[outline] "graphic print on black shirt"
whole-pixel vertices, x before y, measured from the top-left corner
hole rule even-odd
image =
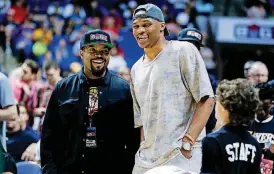
[[[95,113],[98,112],[98,89],[95,87],[90,87],[89,90],[89,102],[88,115],[91,116]]]
[[[201,173],[228,174],[261,174],[261,170],[260,166],[261,158],[262,154],[260,145],[250,133],[248,132],[246,127],[240,125],[236,126],[231,124],[227,124],[217,131],[207,135],[203,140],[202,145],[202,162]]]
[[[273,173],[273,156],[270,150],[269,151],[270,146],[274,144],[274,123],[273,116],[271,116],[265,120],[261,121],[255,119],[251,127],[250,132],[256,139],[261,145],[263,150],[263,158],[261,162],[261,173],[264,174],[269,174]]]
[[[90,87],[89,90],[89,98],[88,115],[88,119],[86,135],[86,148],[96,148],[97,146],[96,129],[96,128],[93,124],[93,120],[92,116],[97,112],[98,112],[98,89],[95,87]]]

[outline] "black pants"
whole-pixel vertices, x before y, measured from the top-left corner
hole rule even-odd
[[[82,157],[84,173],[93,174],[107,174],[111,173],[128,174],[132,174],[133,164],[134,166],[134,160],[131,160],[126,151],[117,150],[113,149],[113,151],[107,150],[102,150],[96,151],[96,150],[89,153],[87,153]]]

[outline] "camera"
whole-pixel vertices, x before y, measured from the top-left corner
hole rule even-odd
[[[271,81],[263,83],[258,83],[256,86],[257,89],[259,89],[259,94],[260,100],[266,100],[268,99],[273,101],[274,99],[274,80],[271,80]]]
[[[272,103],[273,104],[274,98],[274,80],[271,80],[271,81],[263,83],[260,83],[256,85],[256,88],[259,89],[259,96],[260,100],[271,100]],[[274,108],[272,104],[272,106],[270,113],[271,115],[274,114]]]

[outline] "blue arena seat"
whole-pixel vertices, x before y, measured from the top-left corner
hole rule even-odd
[[[20,162],[16,163],[17,169],[17,174],[40,174],[42,173],[41,168],[39,165],[34,162],[22,161],[24,162]]]

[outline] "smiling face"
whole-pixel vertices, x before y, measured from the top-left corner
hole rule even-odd
[[[138,18],[134,20],[133,25],[133,34],[138,44],[141,48],[150,48],[154,46],[160,39],[162,37],[164,37],[164,30],[165,26],[164,22],[160,22],[156,20],[149,18]]]
[[[95,45],[90,45],[85,47],[80,50],[81,59],[83,60],[84,66],[87,69],[95,76],[98,77],[102,76],[106,70],[109,62],[110,56],[110,49],[106,46],[102,44],[93,44]]]

